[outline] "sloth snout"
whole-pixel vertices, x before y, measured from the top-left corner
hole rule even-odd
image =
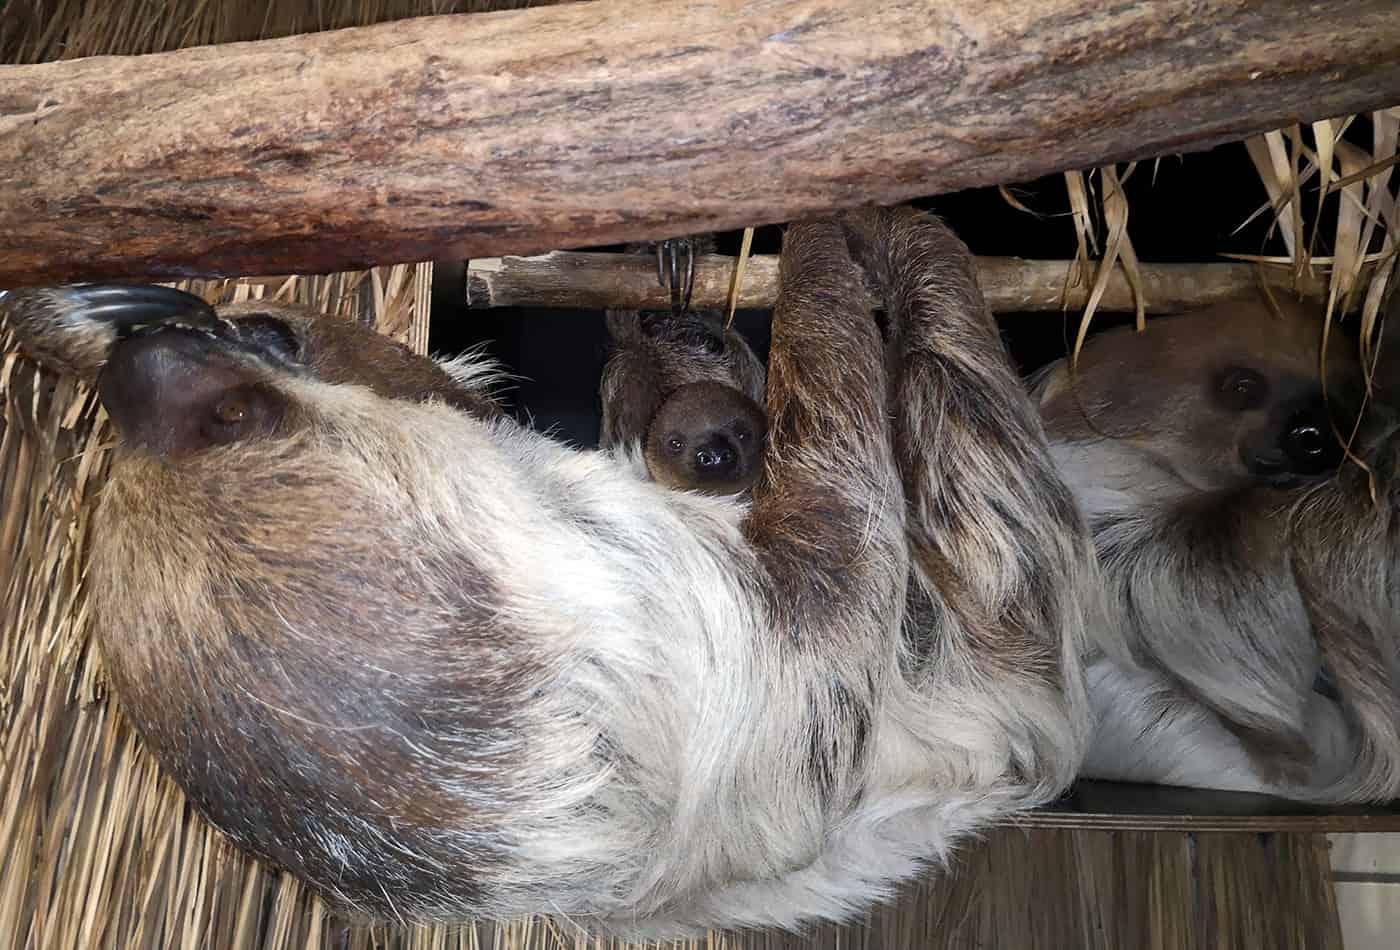
[[[729,439],[719,435],[712,435],[697,448],[694,455],[696,473],[703,478],[729,479],[738,474],[739,458],[737,449]]]
[[[229,350],[229,343],[207,332],[180,327],[169,327],[135,335],[116,344],[96,383],[99,396],[125,442],[160,456],[175,457],[241,437],[272,416],[273,396]]]

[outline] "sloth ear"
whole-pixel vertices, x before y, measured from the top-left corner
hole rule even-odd
[[[99,396],[125,442],[164,458],[180,458],[201,450],[269,434],[279,428],[287,415],[288,399],[266,383],[256,369],[228,350],[227,343],[197,331],[170,329],[133,337],[118,344],[97,379]]]

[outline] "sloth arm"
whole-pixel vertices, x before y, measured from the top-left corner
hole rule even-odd
[[[977,282],[973,259],[963,242],[937,219],[905,208],[864,211],[851,217],[852,246],[887,300],[896,395],[896,445],[908,508],[908,538],[912,567],[911,609],[903,640],[907,674],[921,694],[944,696],[942,705],[963,707],[958,722],[935,727],[937,709],[921,703],[919,730],[962,745],[980,774],[1013,774],[1034,787],[1033,797],[1048,797],[1072,779],[1086,730],[1077,647],[1086,625],[1084,606],[1091,599],[1093,555],[1086,527],[1051,457],[1040,422],[1012,365]]]
[[[592,764],[607,770],[597,798],[609,819],[572,818],[548,853],[610,853],[634,869],[616,911],[666,912],[720,884],[771,879],[811,864],[861,797],[881,672],[891,664],[907,574],[901,502],[893,458],[882,347],[877,326],[859,293],[860,279],[836,224],[816,221],[789,227],[782,252],[782,292],[775,312],[768,392],[770,435],[763,477],[742,523],[727,520],[735,503],[634,485],[624,506],[610,486],[621,466],[600,469],[578,486],[549,490],[588,509],[580,514],[625,546],[645,532],[648,546],[627,552],[601,546],[593,563],[597,579],[531,596],[531,605],[569,604],[582,612],[588,639],[576,641],[597,663],[568,663],[568,710],[584,709],[606,755]],[[543,570],[534,557],[531,576],[570,581],[563,571]],[[515,540],[522,552],[549,545]],[[541,539],[553,535],[553,524],[542,524]]]
[[[1354,732],[1359,733],[1359,746],[1346,761],[1347,777],[1341,792],[1351,799],[1391,800],[1400,795],[1400,580],[1396,573],[1400,555],[1400,481],[1400,441],[1393,432],[1381,441],[1381,451],[1371,454],[1374,482],[1357,466],[1347,465],[1336,479],[1301,500],[1294,514],[1290,541],[1295,575],[1318,647]]]
[[[786,233],[780,271],[782,291],[774,313],[767,393],[769,435],[763,480],[756,486],[745,535],[758,554],[783,636],[821,652],[868,651],[896,621],[903,590],[903,514],[894,464],[882,341],[861,289],[861,279],[835,220],[792,225]]]

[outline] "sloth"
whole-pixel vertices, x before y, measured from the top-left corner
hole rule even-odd
[[[438,921],[540,913],[627,936],[674,936],[712,927],[795,926],[856,915],[986,823],[1053,798],[1071,781],[1087,731],[1078,639],[1094,594],[1092,544],[978,289],[967,249],[937,221],[909,211],[867,211],[791,225],[785,234],[764,405],[770,423],[759,476],[745,498],[669,490],[614,453],[571,449],[504,416],[490,397],[491,367],[476,360],[434,363],[354,323],[264,302],[218,309],[164,288],[94,285],[11,291],[0,310],[30,355],[93,382],[119,437],[94,524],[90,569],[97,638],[116,698],[146,744],[202,814],[244,848],[288,870],[345,909],[377,917]],[[868,308],[867,280],[891,302],[883,330]]]
[[[599,447],[631,458],[639,453],[649,478],[666,487],[735,496],[750,489],[761,473],[768,419],[758,402],[764,396],[765,370],[760,360],[740,334],[723,326],[719,314],[707,311],[670,314],[609,311],[606,318],[612,349],[599,389],[603,412]]]
[[[671,488],[723,495],[741,495],[753,486],[761,471],[768,418],[759,404],[764,397],[766,369],[742,335],[726,325],[720,312],[679,306],[670,311],[608,310],[604,316],[612,349],[599,386],[602,415],[599,446],[624,458],[637,459],[650,479]],[[713,235],[700,235],[683,241],[686,263],[715,250]],[[627,245],[626,252],[654,254],[664,263],[666,247],[653,241]],[[658,264],[662,284],[681,279],[678,258],[672,254],[670,272]],[[687,300],[689,290],[681,288],[672,297]]]
[[[1376,503],[1372,504],[1368,471],[1344,462],[1341,434],[1349,436],[1358,415],[1361,372],[1351,346],[1329,345],[1323,376],[1321,314],[1293,300],[1260,295],[1153,322],[1145,333],[1114,329],[1088,341],[1075,368],[1056,363],[1032,383],[1056,458],[1091,525],[1105,578],[1106,604],[1088,674],[1096,727],[1082,772],[1092,777],[1258,792],[1315,802],[1384,801],[1400,796],[1400,629],[1397,623],[1397,403],[1392,381],[1381,378],[1355,448],[1375,476]]]

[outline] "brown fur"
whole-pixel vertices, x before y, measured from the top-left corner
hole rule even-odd
[[[654,480],[671,488],[735,495],[751,488],[760,475],[767,422],[763,410],[736,387],[710,381],[688,384],[673,391],[663,402],[648,424],[644,455],[648,471]],[[715,460],[706,468],[706,453]]]

